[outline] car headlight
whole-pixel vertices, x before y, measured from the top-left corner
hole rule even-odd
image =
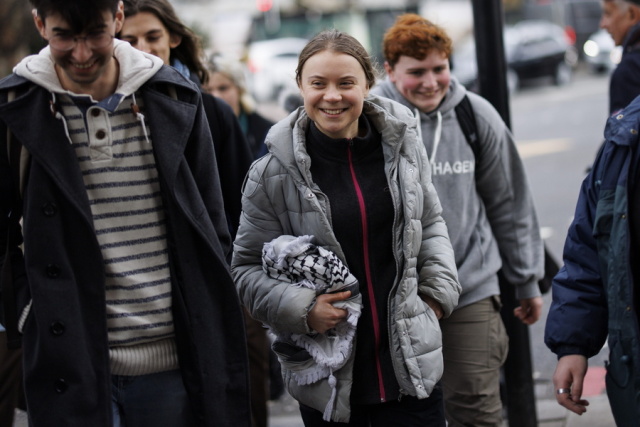
[[[585,42],[583,46],[583,50],[586,55],[590,57],[597,57],[600,52],[600,49],[596,42],[593,41],[593,40],[589,40]]]

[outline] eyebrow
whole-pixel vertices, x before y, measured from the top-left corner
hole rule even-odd
[[[59,27],[52,27],[51,30],[52,32],[63,33],[69,33],[73,31],[69,28]]]
[[[141,37],[158,36],[162,35],[163,31],[160,29],[152,29],[139,36]],[[138,39],[138,36],[132,35],[134,34],[121,33],[121,39]]]
[[[160,34],[160,35],[164,32],[160,29],[152,29],[148,31],[144,34],[146,36]]]
[[[320,75],[312,75],[307,77],[307,80],[314,79],[321,79],[325,80],[329,79],[328,77]],[[358,78],[354,75],[345,75],[347,76],[342,76],[338,78],[339,80],[350,79],[356,79]]]
[[[80,32],[76,34],[78,34],[93,32],[98,31],[103,31],[106,27],[107,29],[107,24],[103,23],[99,24],[85,28]],[[52,26],[51,31],[55,33],[74,33],[75,35],[74,31],[70,28],[62,27],[53,27]]]

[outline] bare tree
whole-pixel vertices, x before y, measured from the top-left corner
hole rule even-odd
[[[25,0],[2,0],[0,3],[0,78],[10,73],[12,69],[20,59],[28,54],[37,52],[44,44],[36,30],[34,25],[29,2]]]

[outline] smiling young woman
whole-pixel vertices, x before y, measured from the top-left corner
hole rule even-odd
[[[311,39],[300,54],[295,77],[305,104],[273,127],[267,137],[268,154],[253,164],[244,187],[242,220],[235,243],[232,270],[241,299],[254,317],[281,334],[275,344],[289,393],[298,401],[305,426],[354,425],[416,427],[445,425],[441,389],[438,383],[442,370],[439,318],[451,314],[460,293],[453,254],[436,194],[431,183],[431,170],[415,127],[410,109],[368,93],[377,77],[367,52],[354,37],[336,30],[323,31]],[[335,254],[358,281],[357,288],[327,294],[264,274],[262,254],[265,244],[281,238],[308,241]],[[342,364],[327,369],[326,362],[342,355],[330,352],[323,358],[283,337],[294,334],[310,341],[320,336],[338,337],[345,326],[356,323],[356,346],[342,349],[347,355]],[[359,318],[349,310],[357,305]]]

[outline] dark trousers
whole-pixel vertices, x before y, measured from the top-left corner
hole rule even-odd
[[[249,359],[250,387],[250,393],[252,420],[252,427],[266,427],[268,424],[268,412],[267,403],[269,395],[269,341],[266,330],[260,322],[252,318],[244,308],[246,333]]]
[[[196,425],[189,398],[179,369],[137,376],[112,375],[112,410],[114,427],[145,427],[156,426],[189,427]]]
[[[16,407],[24,409],[24,399],[22,369],[22,349],[7,349],[6,340],[6,332],[2,331],[0,334],[0,426],[12,426]]]
[[[352,405],[350,423],[325,422],[322,418],[323,413],[300,403],[300,411],[305,427],[336,427],[340,426],[359,427],[445,427],[443,395],[441,387],[438,382],[429,398],[421,400],[411,396],[403,396],[401,400],[369,405]]]

